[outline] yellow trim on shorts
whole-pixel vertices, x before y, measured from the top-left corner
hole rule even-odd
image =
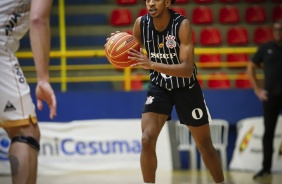
[[[37,124],[38,121],[36,116],[30,116],[30,117],[26,119],[16,120],[9,120],[1,122],[0,123],[0,127],[6,128],[15,127],[29,125],[31,123],[33,124]]]

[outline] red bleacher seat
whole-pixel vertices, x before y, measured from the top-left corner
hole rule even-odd
[[[132,90],[136,90],[134,91],[138,90],[142,90],[143,89],[143,85],[142,74],[136,73],[137,74],[132,74],[132,75],[134,78],[130,81],[131,89]],[[125,90],[125,82],[123,82],[123,87]]]
[[[248,54],[242,53],[243,54],[240,53],[236,54],[227,54],[226,57],[227,67],[230,68],[236,68],[241,67],[245,68],[248,61],[249,61],[249,57]]]
[[[194,0],[195,3],[211,3],[215,0]]]
[[[199,63],[202,68],[216,68],[220,67],[222,59],[221,60],[221,55],[219,54],[203,54],[199,55]]]
[[[240,16],[238,8],[235,6],[224,6],[226,7],[222,7],[219,11],[219,22],[223,24],[234,23],[238,24],[240,20]]]
[[[235,86],[238,88],[250,88],[252,87],[248,77],[246,73],[244,72],[240,72],[236,77],[235,82]]]
[[[275,7],[274,6],[272,13],[272,18],[273,22],[279,20],[281,20],[282,18],[282,5],[280,5]]]
[[[117,4],[122,5],[132,5],[137,3],[137,0],[116,0]]]
[[[147,8],[141,8],[138,13],[138,16],[142,16],[148,13],[148,12]]]
[[[184,8],[180,7],[172,7],[171,9],[176,12],[186,17],[187,16],[186,11]]]
[[[231,87],[230,79],[229,79],[228,75],[224,72],[216,72],[212,73],[209,77],[209,78],[207,82],[208,88],[225,89],[227,89]]]
[[[236,3],[240,1],[241,0],[220,0],[221,3]]]
[[[218,28],[214,27],[206,27],[202,29],[200,33],[200,41],[202,45],[220,45],[222,43],[222,39],[221,34]]]
[[[257,5],[254,5],[247,7],[245,11],[245,21],[248,23],[264,23],[266,20],[266,13],[264,7]]]
[[[110,24],[113,26],[126,26],[131,24],[132,22],[132,14],[130,10],[125,8],[121,8],[119,9],[114,9],[111,14]]]
[[[192,11],[192,22],[195,24],[208,24],[213,23],[213,16],[211,8],[207,6],[199,6],[195,8]]]
[[[245,0],[246,2],[251,3],[261,3],[266,1],[264,0]]]
[[[231,27],[227,32],[227,43],[230,45],[244,45],[248,44],[249,40],[248,33],[246,29],[242,27],[238,26],[234,27]]]
[[[189,2],[189,0],[176,0],[175,3],[176,4],[184,4]]]
[[[256,44],[260,44],[268,42],[268,41],[273,40],[273,35],[272,28],[267,26],[259,26],[261,27],[257,27],[254,32],[254,43]]]

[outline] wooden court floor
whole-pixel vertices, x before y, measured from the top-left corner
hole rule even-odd
[[[139,170],[124,170],[120,171],[110,171],[87,173],[74,173],[65,175],[47,176],[38,176],[38,180],[37,184],[143,184],[141,174]],[[164,171],[158,171],[156,183],[159,184],[212,184],[213,182],[208,172],[204,171],[176,171],[172,172]],[[253,174],[252,172],[232,171],[224,172],[227,184],[282,184],[282,173],[275,173],[270,177],[263,179],[255,181],[252,178]],[[11,184],[10,176],[0,176],[0,184]]]

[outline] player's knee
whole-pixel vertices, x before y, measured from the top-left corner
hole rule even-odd
[[[12,144],[16,142],[19,142],[24,143],[28,145],[37,151],[41,150],[40,149],[40,145],[38,141],[38,140],[33,137],[29,136],[14,136],[11,141],[11,145]]]
[[[156,145],[156,140],[155,136],[152,135],[147,133],[143,133],[142,138],[142,148],[144,149],[152,147],[154,147],[155,143]]]

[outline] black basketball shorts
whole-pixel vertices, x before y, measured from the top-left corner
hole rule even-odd
[[[176,112],[179,120],[181,124],[197,127],[202,125],[207,124],[211,121],[211,118],[207,107],[205,102],[201,88],[197,80],[195,83],[191,85],[186,87],[173,89],[170,90],[165,88],[160,87],[153,83],[150,83],[147,94],[147,99],[144,105],[143,113],[152,112],[160,114],[164,114],[169,116],[168,120],[172,119],[171,118],[171,113],[174,106],[175,106]]]

